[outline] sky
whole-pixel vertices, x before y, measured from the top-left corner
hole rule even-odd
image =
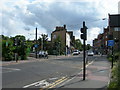
[[[5,36],[10,36],[23,35],[28,39],[34,40],[35,38],[35,29],[37,26],[38,30],[38,38],[41,37],[41,34],[48,34],[49,40],[50,40],[51,35],[52,31],[54,31],[56,26],[62,26],[65,24],[68,31],[73,31],[74,35],[76,39],[80,39],[80,28],[82,28],[82,24],[84,20],[88,28],[87,31],[87,44],[91,44],[92,46],[92,40],[93,40],[98,37],[97,36],[98,34],[103,32],[103,27],[107,27],[108,25],[108,13],[111,14],[118,14],[118,1],[120,0],[2,0],[2,1],[0,4],[0,5],[2,8],[0,11],[0,24],[1,22],[0,29],[1,29],[0,34],[7,35]],[[105,18],[105,20],[102,19]]]

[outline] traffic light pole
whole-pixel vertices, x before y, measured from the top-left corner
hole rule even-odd
[[[86,74],[86,66],[85,59],[86,55],[85,52],[86,48],[85,50],[85,44],[86,46],[85,41],[86,39],[84,37],[83,42],[83,80],[85,80]],[[83,22],[83,28],[85,28],[85,22]],[[85,33],[84,32],[84,34],[85,34]]]
[[[83,40],[83,80],[85,80],[86,72],[86,64],[85,60],[86,54],[85,49],[86,51],[85,44],[85,40]]]

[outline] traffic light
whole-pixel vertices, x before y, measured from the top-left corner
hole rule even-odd
[[[81,31],[82,35],[81,33],[81,39],[87,40],[87,27],[86,26],[82,28],[81,27]]]
[[[13,46],[17,46],[17,39],[15,37],[14,41]]]

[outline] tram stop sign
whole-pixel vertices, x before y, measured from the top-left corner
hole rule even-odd
[[[108,46],[114,46],[114,40],[108,40]]]

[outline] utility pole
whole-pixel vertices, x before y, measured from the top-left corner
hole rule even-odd
[[[37,26],[36,29],[36,48],[35,46],[36,54],[36,59],[37,57]]]
[[[83,80],[85,80],[86,70],[86,59],[85,61],[86,57],[86,50],[85,45],[86,47],[86,42],[85,42],[87,39],[87,27],[85,25],[85,21],[83,21],[83,28],[81,28],[81,34],[82,32],[81,37],[82,40],[83,38]]]

